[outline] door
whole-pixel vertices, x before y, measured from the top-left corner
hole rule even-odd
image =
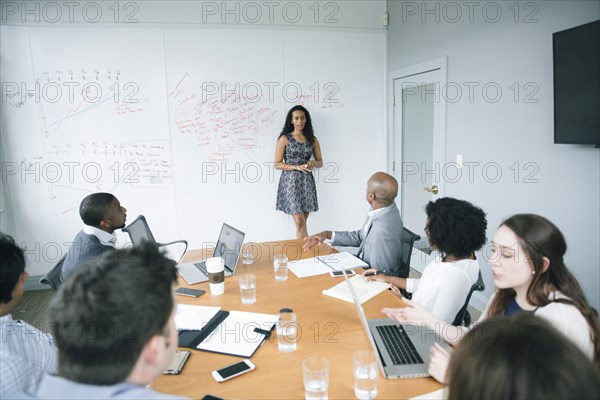
[[[390,158],[392,162],[391,169],[399,184],[399,196],[401,213],[405,227],[422,236],[416,247],[427,250],[429,245],[424,234],[425,216],[424,208],[427,202],[443,196],[444,184],[442,175],[445,158],[445,101],[442,91],[445,84],[445,58],[393,72],[391,82],[393,97],[391,152]],[[429,261],[429,257],[412,255],[411,265],[420,270]]]

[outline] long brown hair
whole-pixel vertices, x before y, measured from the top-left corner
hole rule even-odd
[[[545,218],[534,214],[517,214],[504,221],[500,226],[505,226],[515,233],[521,247],[526,253],[518,257],[526,257],[535,273],[526,293],[528,303],[535,306],[542,307],[547,305],[553,301],[572,305],[578,309],[586,320],[590,328],[590,337],[594,347],[594,360],[600,364],[600,324],[598,320],[598,312],[589,305],[578,282],[565,265],[563,258],[567,248],[566,242],[560,230],[551,222]],[[515,290],[511,288],[498,289],[489,310],[489,316],[504,314],[508,305],[515,296]],[[549,294],[554,291],[559,291],[568,298],[549,299]],[[550,264],[546,271],[543,271],[543,257],[549,258]]]
[[[600,376],[599,371],[581,350],[547,321],[537,316],[526,313],[520,313],[514,316],[496,316],[486,320],[476,326],[462,339],[452,355],[447,373],[448,389],[448,399],[544,399],[548,398],[567,399],[598,399]]]

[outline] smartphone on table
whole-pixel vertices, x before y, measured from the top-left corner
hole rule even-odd
[[[331,277],[343,277],[344,275],[342,271],[333,271],[329,273]],[[349,276],[355,275],[357,273],[353,270],[346,270],[346,274]]]
[[[180,295],[192,297],[198,297],[204,294],[205,290],[196,289],[181,287],[175,290],[175,293]]]
[[[215,380],[220,383],[228,380],[243,374],[251,371],[255,369],[255,365],[248,359],[245,359],[239,362],[222,368],[217,370],[212,370],[212,375]]]
[[[191,354],[191,351],[185,350],[177,350],[171,363],[165,371],[163,371],[163,374],[179,374],[182,370],[187,360]]]

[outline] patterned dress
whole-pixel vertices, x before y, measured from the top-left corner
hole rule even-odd
[[[302,171],[292,170],[284,170],[281,175],[279,183],[277,196],[276,209],[284,212],[287,214],[298,214],[308,212],[313,212],[318,210],[318,205],[315,181],[312,172],[308,173]],[[291,133],[287,134],[288,142],[285,149],[284,160],[287,164],[294,165],[299,165],[306,164],[311,159],[313,152],[312,144],[308,142],[303,143],[296,141]]]

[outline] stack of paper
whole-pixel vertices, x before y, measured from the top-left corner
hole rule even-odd
[[[388,283],[376,281],[366,281],[364,277],[360,275],[356,275],[350,279],[350,280],[361,304],[364,303],[390,287]],[[329,289],[323,290],[322,293],[328,296],[332,297],[352,303],[354,303],[352,295],[345,280]]]
[[[347,270],[359,267],[368,267],[368,264],[355,256],[347,252],[338,253],[290,262],[288,264],[289,269],[299,278],[323,274],[335,271]]]
[[[208,323],[217,313],[220,309],[220,307],[190,305],[186,304],[177,304],[175,319],[175,325],[178,330],[196,330],[198,331],[204,328]]]

